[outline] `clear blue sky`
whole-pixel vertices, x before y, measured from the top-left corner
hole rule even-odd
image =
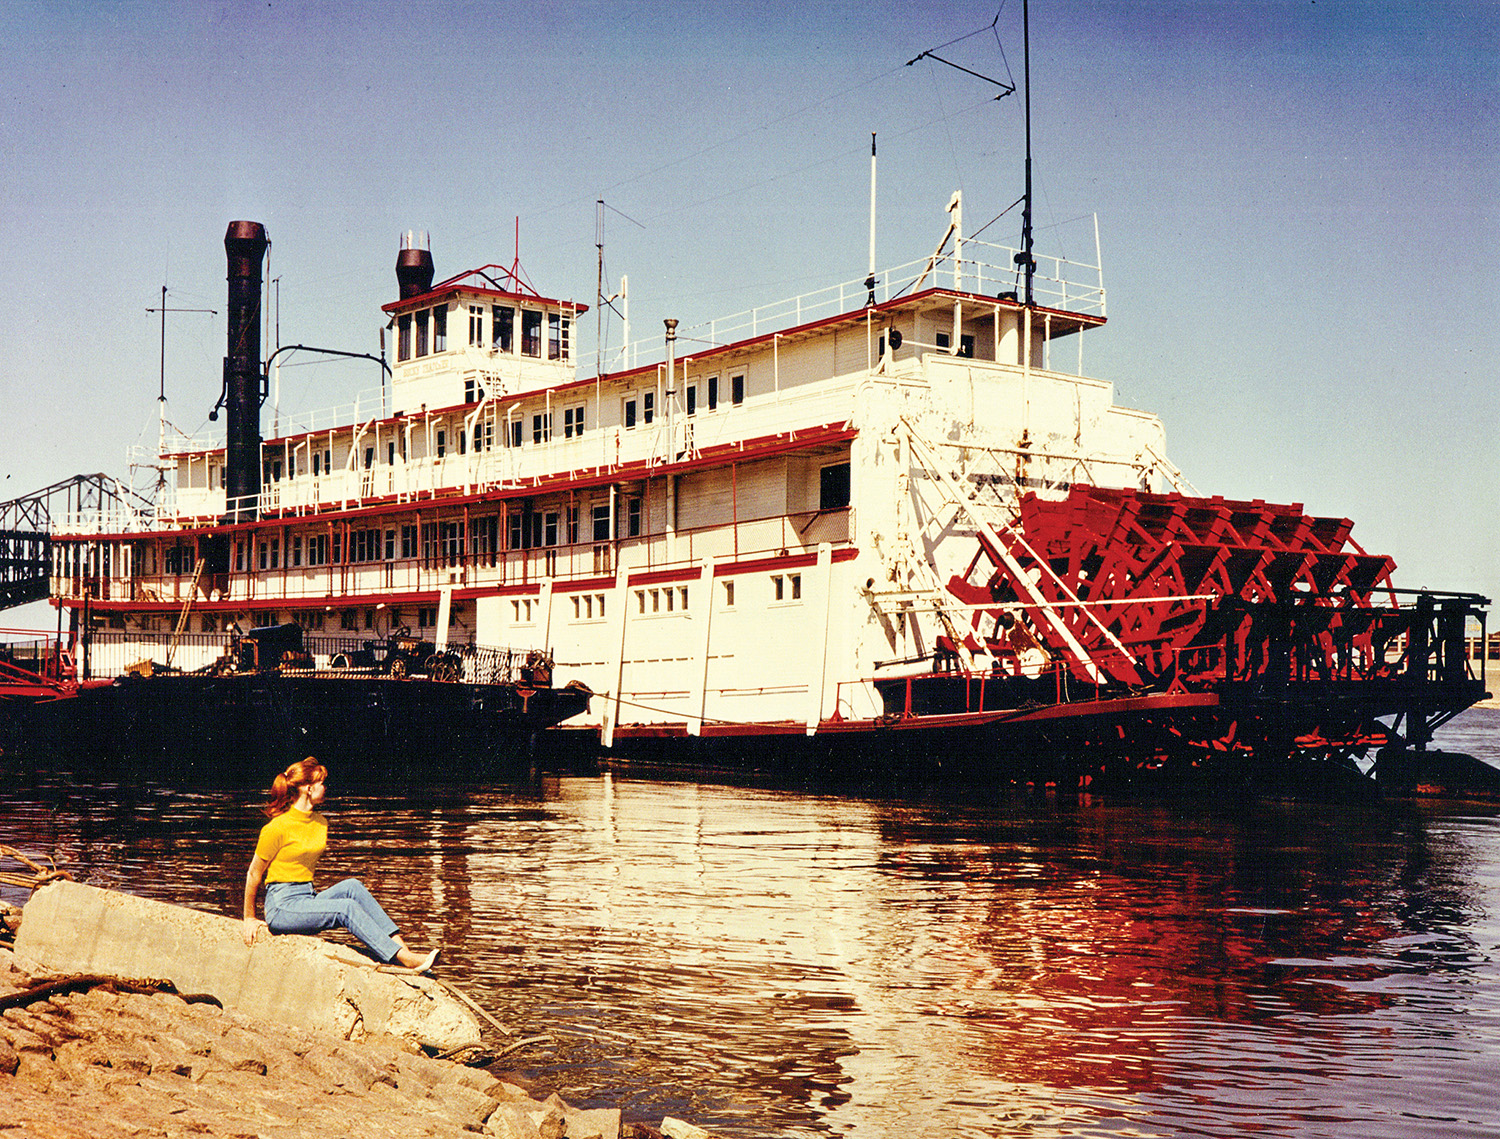
[[[608,200],[607,272],[630,275],[634,326],[643,335],[671,315],[689,323],[863,274],[867,254],[868,134],[880,133],[880,262],[923,257],[941,234],[948,194],[961,187],[971,230],[1021,194],[1022,103],[937,64],[902,65],[923,50],[1000,21],[943,54],[982,73],[1021,78],[1020,3],[705,4],[287,3],[21,3],[11,3],[0,55],[0,216],[7,255],[0,264],[0,496],[10,497],[82,471],[125,472],[125,448],[155,442],[160,286],[174,307],[223,309],[225,224],[240,217],[267,224],[284,341],[374,352],[401,230],[430,229],[439,277],[489,262],[510,263],[519,216],[522,263],[540,292],[593,304],[595,198]],[[1032,16],[1038,251],[1091,254],[1093,211],[1100,219],[1110,324],[1085,340],[1085,370],[1116,383],[1118,401],[1162,416],[1172,458],[1203,493],[1305,503],[1310,511],[1354,518],[1356,540],[1398,560],[1398,584],[1500,592],[1500,320],[1500,5],[1262,0],[1185,3],[1035,0]],[[218,395],[223,313],[169,317],[166,380],[173,421],[195,431]],[[283,403],[331,406],[378,382],[373,365],[337,364],[286,370]],[[990,232],[1013,240],[1013,214]]]

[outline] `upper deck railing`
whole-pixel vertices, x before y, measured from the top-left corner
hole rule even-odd
[[[1017,292],[1021,284],[1014,260],[1018,249],[969,238],[956,250],[890,267],[876,277],[873,296],[878,304],[935,287],[991,296]],[[681,352],[691,356],[690,344],[714,348],[857,310],[870,300],[867,279],[862,277],[679,329],[677,335]],[[1106,316],[1101,265],[1053,256],[1036,255],[1037,267],[1033,292],[1039,305],[1094,316]],[[664,341],[657,335],[627,344],[614,355],[618,367],[633,367],[659,361],[664,355]]]

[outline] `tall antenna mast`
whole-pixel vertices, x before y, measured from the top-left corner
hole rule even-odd
[[[147,308],[147,313],[160,313],[161,320],[159,411],[158,470],[158,491],[165,482],[165,469],[162,463],[161,456],[165,449],[166,420],[165,370],[166,316],[167,312],[198,313],[206,313],[216,315],[216,310],[188,308],[168,308],[167,303],[168,286],[164,283],[161,289],[162,300],[159,308]]]
[[[1029,28],[1029,0],[1023,0],[1023,69],[1025,133],[1025,180],[1022,225],[1022,250],[1016,259],[1021,265],[1024,275],[1024,304],[1030,308],[1034,303],[1034,278],[1036,262],[1033,253],[1032,209],[1033,205],[1030,79]]]
[[[1022,249],[1014,258],[1016,266],[1024,272],[1024,303],[1030,307],[1033,303],[1033,284],[1035,261],[1032,255],[1032,170],[1029,59],[1029,2],[1023,0],[1023,51],[1025,55],[1025,137],[1026,141],[1025,172],[1025,186],[1023,198]],[[994,97],[997,101],[1015,92],[1015,86],[972,70],[935,54],[937,49],[929,49],[908,61],[906,66],[910,66],[923,59],[930,59],[1001,88],[1001,93]],[[941,45],[939,49],[969,38],[980,32],[973,32]],[[993,30],[999,22],[998,11],[995,18],[986,30]]]
[[[877,170],[876,133],[871,131],[870,192],[869,244],[869,274],[865,283],[868,290],[867,306],[872,308],[875,306],[876,270],[876,178]]]

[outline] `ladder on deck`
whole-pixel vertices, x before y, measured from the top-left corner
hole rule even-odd
[[[166,667],[171,667],[176,648],[185,629],[206,562],[205,558],[199,557],[196,562],[189,590],[189,594],[184,604],[168,646],[166,661]]]

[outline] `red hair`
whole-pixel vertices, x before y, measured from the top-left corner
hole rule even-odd
[[[271,801],[262,809],[267,816],[273,818],[287,811],[303,787],[324,781],[328,770],[311,755],[302,760],[292,764],[274,779]]]

